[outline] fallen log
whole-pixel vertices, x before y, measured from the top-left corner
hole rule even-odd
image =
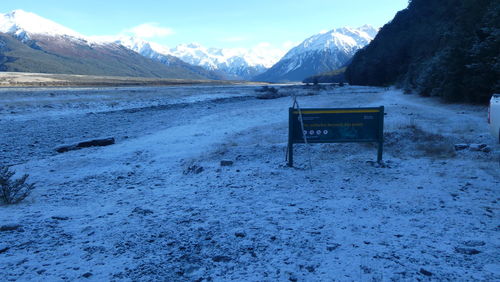
[[[92,147],[97,146],[107,146],[115,144],[115,139],[112,137],[108,137],[110,138],[96,139],[85,141],[80,142],[76,144],[64,145],[57,147],[56,150],[58,153],[62,153],[74,150],[78,150],[84,148]]]

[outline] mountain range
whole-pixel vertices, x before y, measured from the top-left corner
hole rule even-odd
[[[0,15],[0,71],[72,74],[132,76],[195,79],[220,78],[201,67],[190,65],[177,58],[173,57],[168,65],[147,58],[122,45],[111,42],[96,42],[72,30],[37,15],[20,10],[16,10],[10,13]]]
[[[207,70],[217,74],[224,79],[251,80],[254,76],[263,72],[273,65],[278,58],[271,60],[267,58],[260,57],[256,54],[242,48],[231,49],[211,48],[207,48],[196,43],[186,44],[182,44],[170,49],[155,43],[129,36],[122,36],[110,41],[124,46],[146,57],[168,64],[169,58],[176,57],[189,64],[202,67]]]
[[[5,14],[0,14],[0,71],[56,73],[153,77],[197,79],[221,79],[252,80],[276,82],[287,81],[301,81],[308,76],[337,69],[345,64],[355,52],[367,44],[375,35],[377,31],[368,25],[356,29],[341,28],[312,36],[290,51],[281,59],[251,49],[239,48],[207,48],[198,44],[183,44],[170,48],[132,36],[89,37],[32,13],[16,10]]]

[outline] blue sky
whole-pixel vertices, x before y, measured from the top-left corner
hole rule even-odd
[[[396,12],[406,7],[409,0],[258,0],[250,1],[228,0],[197,1],[193,0],[161,1],[143,0],[139,1],[87,0],[83,1],[63,0],[16,0],[14,1],[3,1],[0,12],[5,13],[15,9],[21,9],[55,21],[85,35],[114,35],[122,33],[133,33],[155,42],[171,47],[181,43],[196,42],[208,47],[234,47],[251,48],[263,43],[277,47],[281,47],[299,43],[308,37],[322,31],[344,26],[357,27],[367,23],[378,28],[392,19]]]

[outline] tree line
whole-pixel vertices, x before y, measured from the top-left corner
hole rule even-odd
[[[487,103],[493,93],[500,93],[500,1],[496,0],[414,0],[409,2],[408,8],[397,13],[393,20],[385,25],[371,43],[355,55],[345,74],[346,78],[350,84],[384,86],[394,84],[408,90],[413,90],[425,96],[438,96],[451,102]]]

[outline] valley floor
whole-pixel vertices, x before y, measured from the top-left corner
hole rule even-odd
[[[128,86],[160,86],[183,85],[226,85],[245,84],[247,82],[215,80],[200,80],[178,79],[151,78],[137,77],[102,76],[88,75],[53,74],[39,73],[10,72],[0,72],[0,87],[105,87]]]
[[[288,108],[292,103],[291,96],[268,100],[256,99],[256,86],[189,87],[90,89],[32,89],[0,90],[0,165],[11,165],[18,174],[28,173],[37,186],[31,196],[18,205],[0,205],[0,281],[12,280],[181,281],[238,280],[261,281],[298,281],[477,280],[492,281],[500,279],[499,194],[500,180],[499,148],[488,133],[485,106],[448,105],[391,89],[360,87],[325,88],[320,90],[303,86],[282,86],[279,92],[297,96],[301,107],[335,107],[386,106],[384,166],[375,165],[376,145],[352,144],[296,145],[295,168],[286,167],[285,156],[288,127]],[[116,145],[57,154],[53,149],[58,145],[107,136],[116,138]],[[454,144],[480,144],[487,144],[490,151],[454,150]],[[14,230],[1,231],[1,226],[15,226]],[[233,165],[221,166],[221,161],[231,161]]]

